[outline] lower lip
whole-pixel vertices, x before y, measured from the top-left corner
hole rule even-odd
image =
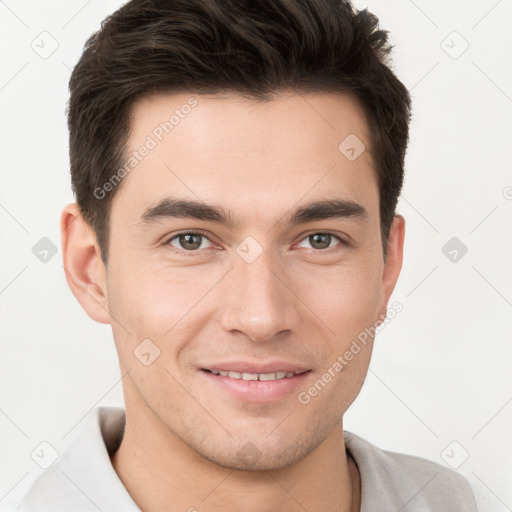
[[[269,381],[249,380],[237,379],[226,376],[217,375],[205,370],[200,371],[211,382],[232,395],[239,399],[250,402],[268,402],[278,400],[283,398],[298,390],[304,383],[311,372],[310,371],[291,377]]]

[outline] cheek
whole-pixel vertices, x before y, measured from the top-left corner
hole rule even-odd
[[[116,267],[110,270],[108,287],[110,312],[113,320],[112,327],[120,356],[126,359],[130,356],[137,345],[147,338],[154,340],[160,347],[160,340],[163,336],[173,325],[173,315],[177,294],[173,294],[168,282],[162,281],[152,274],[130,265],[125,261],[117,261]]]
[[[176,273],[168,270],[164,272],[157,268],[143,268],[139,265],[129,265],[125,263],[119,265],[112,271],[109,289],[111,312],[120,316],[136,330],[140,332],[151,327],[151,332],[158,332],[159,336],[163,335],[183,313],[194,299],[194,290],[197,290],[197,286],[187,286],[187,282]]]
[[[378,265],[365,265],[361,264],[327,269],[323,272],[319,271],[312,275],[303,275],[299,280],[300,297],[307,306],[336,336],[337,341],[342,345],[366,327],[375,323],[379,312],[381,283]]]
[[[208,293],[219,279],[217,272],[199,273],[191,273],[189,268],[187,272],[160,266],[148,267],[141,271],[141,266],[124,264],[112,269],[109,284],[109,305],[111,314],[118,322],[112,321],[114,337],[119,340],[118,349],[129,355],[142,340],[148,338],[156,343],[167,359],[166,350],[172,346],[173,351],[178,351],[180,347],[176,344],[181,337],[176,335],[186,328],[199,329],[202,321],[201,315],[202,307],[208,300]],[[139,271],[133,270],[138,267]]]

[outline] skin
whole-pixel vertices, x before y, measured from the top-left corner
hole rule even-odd
[[[360,476],[354,462],[345,455],[342,417],[359,392],[369,368],[373,339],[306,405],[299,403],[296,392],[270,402],[246,402],[207,382],[201,369],[216,362],[239,360],[263,361],[283,360],[306,364],[310,371],[299,391],[308,389],[346,352],[359,333],[383,319],[401,268],[405,227],[403,216],[396,215],[390,232],[388,255],[384,263],[380,234],[379,197],[367,127],[360,105],[348,95],[329,93],[296,94],[289,92],[263,103],[236,95],[194,95],[199,104],[123,180],[112,202],[110,244],[107,267],[103,264],[94,232],[81,216],[76,204],[67,205],[61,216],[64,265],[69,286],[89,316],[100,323],[111,323],[122,373],[127,422],[124,438],[111,463],[141,510],[276,511],[354,511],[360,508]],[[152,224],[141,224],[138,219],[150,207],[169,196],[217,205],[230,211],[237,224],[230,227],[215,222],[185,218],[166,218]],[[157,95],[138,102],[134,108],[128,152],[139,148],[156,126],[187,101],[189,94]],[[367,219],[356,217],[323,219],[292,226],[284,223],[292,209],[324,199],[349,199],[365,207]],[[208,237],[191,257],[174,235],[201,228]],[[355,134],[367,147],[355,161],[349,161],[337,147],[350,134]],[[147,337],[160,349],[160,356],[147,367],[132,352]],[[250,264],[237,254],[236,247],[249,235],[262,247],[261,255]],[[314,245],[310,235],[328,230],[336,234],[324,249]],[[249,446],[256,455],[251,459],[243,456]]]

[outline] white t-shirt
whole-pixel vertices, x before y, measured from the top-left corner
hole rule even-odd
[[[124,431],[125,413],[121,407],[96,407],[88,416],[78,436],[57,461],[38,477],[21,502],[17,512],[67,512],[71,511],[90,512],[140,512],[113,468],[110,457],[118,448]],[[361,475],[361,512],[478,512],[470,485],[463,476],[445,467],[422,458],[382,450],[354,434],[344,430],[344,436],[346,447],[356,462]]]

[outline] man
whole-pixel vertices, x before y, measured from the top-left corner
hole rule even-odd
[[[343,428],[343,415],[359,393],[369,365],[376,326],[383,322],[402,264],[405,220],[394,212],[402,184],[410,109],[409,93],[386,65],[390,46],[372,13],[355,11],[348,2],[324,0],[147,0],[129,2],[106,20],[101,30],[90,38],[70,81],[69,125],[72,182],[77,202],[65,207],[61,217],[64,266],[69,287],[90,317],[101,323],[111,323],[122,372],[125,409],[101,407],[93,411],[71,448],[33,484],[19,509],[23,511],[227,511],[476,511],[472,491],[463,476],[425,459],[383,451]]]

